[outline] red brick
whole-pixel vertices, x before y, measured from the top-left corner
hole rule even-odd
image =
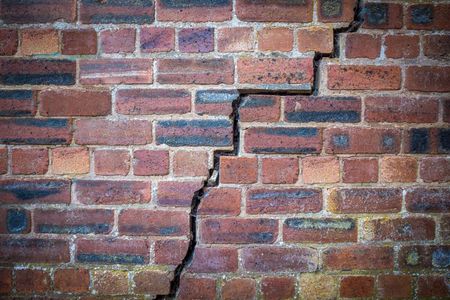
[[[37,203],[42,204],[47,203],[62,204],[66,204],[70,203],[70,181],[66,180],[48,180],[44,179],[30,180],[23,180],[11,179],[9,180],[0,180],[0,198],[2,199],[2,203],[11,204],[26,204]]]
[[[115,237],[117,238],[97,239],[76,239],[76,261],[81,263],[100,264],[145,264],[149,262],[150,246],[148,240],[136,239],[124,239]]]
[[[25,29],[21,31],[21,38],[20,53],[23,55],[53,54],[58,53],[60,48],[58,32],[55,30],[31,29]]]
[[[99,270],[92,273],[93,279],[92,277],[93,285],[94,289],[101,295],[122,294],[128,294],[128,272],[120,270],[107,270],[103,271]]]
[[[403,35],[389,35],[385,37],[385,54],[387,58],[393,58],[397,59],[402,58],[415,58],[419,55],[420,49],[419,50],[420,45],[419,36]]]
[[[202,188],[204,184],[202,180],[195,180],[193,181],[162,181],[158,182],[158,204],[162,206],[182,206],[189,207],[192,205],[194,194]]]
[[[314,272],[318,267],[318,255],[317,251],[309,248],[295,248],[273,247],[254,247],[250,248],[244,248],[242,254],[243,266],[246,271],[255,272],[264,272],[268,273],[277,272]]]
[[[30,211],[22,209],[6,208],[0,208],[0,233],[3,234],[8,234],[8,233],[12,234],[29,233],[31,229],[31,215]]]
[[[243,98],[241,104],[239,108],[239,122],[277,122],[280,118],[280,97],[276,96],[268,95],[250,95]]]
[[[446,213],[450,212],[450,189],[446,188],[433,188],[420,187],[407,190],[405,198],[407,210],[411,212],[424,213]]]
[[[359,189],[339,189],[331,191],[328,201],[328,209],[333,212],[338,213],[378,213],[397,212],[401,211],[402,193],[400,189],[390,188],[361,188]]]
[[[12,274],[12,270],[8,269],[0,269],[0,294],[10,294],[12,290],[13,282]]]
[[[204,27],[198,28],[183,28],[179,30],[178,35],[178,47],[180,52],[193,53],[205,53],[214,51],[214,28]]]
[[[134,28],[123,28],[125,29],[109,30],[103,31],[100,33],[101,47],[103,53],[133,53],[135,50],[136,36],[136,32]]]
[[[86,145],[94,144],[101,145],[136,145],[147,144],[152,141],[152,137],[151,122],[144,120],[117,120],[119,121],[102,119],[81,119],[76,122],[76,127],[74,135],[75,141],[77,144]]]
[[[359,245],[357,246],[331,247],[324,250],[323,257],[323,263],[326,268],[332,270],[376,270],[393,269],[394,265],[393,250],[391,247],[363,246]]]
[[[307,23],[312,21],[313,5],[312,0],[300,1],[289,2],[289,6],[283,1],[277,0],[263,1],[237,0],[236,7],[236,14],[239,19],[243,21],[281,22]]]
[[[193,259],[191,264],[187,270],[188,272],[197,273],[215,273],[236,272],[238,268],[238,256],[237,249],[229,248],[210,248],[196,247],[194,253]]]
[[[195,112],[198,114],[230,116],[233,112],[233,103],[235,103],[239,97],[238,91],[234,89],[208,89],[204,90],[197,90],[195,97]]]
[[[34,210],[33,218],[34,230],[37,233],[62,234],[107,234],[112,231],[114,222],[114,214],[112,210],[89,209],[63,210]]]
[[[333,52],[334,46],[334,40],[333,29],[330,27],[310,27],[306,28],[300,28],[297,33],[298,43],[298,51],[303,52],[314,51],[320,53],[329,54]]]
[[[32,90],[0,90],[0,116],[9,116],[13,117],[26,116],[31,116],[35,115],[36,111],[36,104],[37,92],[33,92]]]
[[[51,281],[49,272],[38,270],[24,269],[20,269],[15,271],[15,276],[16,284],[15,282],[17,292],[22,293],[30,293],[35,294],[44,293],[50,290]]]
[[[69,242],[65,240],[53,239],[45,238],[47,239],[13,239],[9,237],[2,237],[0,240],[0,262],[5,263],[64,263],[69,262],[70,258],[69,249]]]
[[[415,182],[417,175],[417,160],[412,157],[402,157],[399,156],[395,157],[386,157],[382,158],[380,163],[381,177],[381,181],[386,182]]]
[[[400,152],[401,132],[397,129],[371,128],[356,128],[358,127],[348,128],[342,127],[340,128],[332,128],[326,129],[324,134],[325,152],[331,154],[380,154],[389,153],[394,154]]]
[[[1,29],[0,32],[0,55],[3,56],[11,56],[16,54],[18,47],[18,31],[13,29]]]
[[[8,0],[0,2],[0,18],[6,23],[17,23],[21,24],[36,23],[52,23],[56,21],[63,21],[71,23],[75,22],[76,18],[76,0],[46,0],[37,2]]]
[[[7,148],[0,148],[0,174],[6,174],[8,170],[8,152]]]
[[[261,51],[276,51],[287,52],[292,51],[293,47],[293,32],[290,28],[272,27],[262,28],[258,33],[258,49]]]
[[[354,20],[354,16],[355,14],[354,9],[356,8],[357,0],[345,0],[341,1],[327,0],[319,0],[318,13],[318,17],[320,22],[328,23],[339,22],[347,22],[349,23]]]
[[[114,205],[121,204],[149,203],[151,199],[151,182],[147,181],[119,181],[97,180],[78,180],[76,183],[75,192],[78,202],[89,205],[92,204],[101,205],[110,204]]]
[[[408,275],[380,275],[378,278],[378,293],[381,298],[384,299],[402,298],[409,299],[412,297],[412,277]]]
[[[215,22],[231,20],[232,16],[232,1],[228,0],[222,1],[189,1],[185,2],[163,0],[157,1],[158,19],[160,21],[181,21],[188,22],[186,21],[197,22]]]
[[[328,65],[328,88],[332,90],[396,90],[400,89],[401,83],[401,69],[397,66],[384,66],[362,65]]]
[[[89,151],[87,148],[81,147],[60,147],[52,149],[52,164],[51,169],[53,174],[63,175],[78,174],[85,174],[89,173],[90,168]]]
[[[304,243],[327,243],[350,242],[357,242],[357,223],[351,219],[337,219],[325,218],[321,219],[303,218],[291,218],[285,220],[283,230],[283,239],[285,242]]]
[[[365,3],[363,10],[363,20],[364,18],[363,28],[376,29],[400,29],[403,24],[403,7],[401,4],[391,3],[375,3]]]
[[[427,4],[420,4],[412,5],[408,6],[406,18],[406,26],[408,29],[441,30],[450,30],[450,24],[448,21],[448,15],[450,15],[450,5],[448,4],[434,5],[431,3]]]
[[[450,159],[443,157],[427,157],[429,158],[424,158],[420,160],[420,176],[424,182],[445,182],[450,181]]]
[[[222,300],[251,300],[255,298],[256,294],[256,283],[254,279],[248,278],[233,278],[224,282],[221,290],[222,292]]]
[[[94,155],[95,167],[95,173],[98,175],[126,175],[129,173],[130,165],[130,156],[128,150],[96,150]]]
[[[179,265],[182,261],[186,255],[189,245],[189,241],[185,240],[157,240],[155,243],[155,264],[172,265]]]
[[[296,189],[292,188],[284,189],[260,189],[252,189],[248,191],[246,202],[247,213],[252,214],[272,214],[295,213],[318,212],[322,209],[322,194],[320,189]]]
[[[293,299],[295,295],[295,282],[294,278],[290,277],[264,277],[261,282],[261,290],[263,299],[268,300],[274,300]]]
[[[173,158],[173,172],[175,176],[201,176],[205,177],[208,176],[209,172],[208,164],[209,158],[208,152],[202,151],[177,151]]]
[[[12,170],[12,174],[34,175],[43,174],[47,173],[49,161],[47,148],[13,148],[11,155],[12,162],[11,166]]]
[[[142,53],[167,52],[173,51],[175,48],[175,28],[151,27],[145,27],[141,29],[140,38],[140,48]]]
[[[172,277],[167,271],[147,270],[137,272],[134,276],[134,281],[135,285],[134,290],[137,293],[143,294],[162,295],[166,295],[170,293],[170,289]]]
[[[438,59],[443,59],[448,58],[450,51],[450,37],[447,35],[426,35],[424,38],[424,55],[431,58]]]
[[[417,293],[419,297],[442,297],[444,298],[449,296],[450,294],[446,280],[445,276],[433,275],[429,276],[420,276],[417,283],[418,287],[418,291]]]
[[[241,190],[232,188],[226,188],[212,187],[206,189],[201,201],[198,211],[198,215],[224,215],[235,216],[239,215],[241,208]]]
[[[245,157],[233,157],[222,156],[220,159],[220,168],[219,172],[220,176],[220,183],[239,183],[243,184],[254,183],[257,181],[258,174],[257,158]]]
[[[450,67],[444,66],[445,67],[422,66],[411,66],[406,69],[405,87],[411,91],[434,92],[450,92],[450,85],[447,83],[450,82]]]
[[[211,299],[216,299],[216,280],[211,278],[199,278],[189,277],[185,275],[181,279],[178,295],[179,299],[191,300],[206,299],[204,300]]]
[[[262,182],[269,184],[285,184],[296,183],[298,179],[299,169],[299,163],[297,158],[271,158],[267,157],[262,159],[261,171],[262,173]]]
[[[372,297],[374,292],[374,285],[375,281],[373,277],[369,276],[346,276],[341,279],[340,286],[340,296],[346,298],[368,297]]]
[[[219,52],[242,52],[253,51],[254,47],[253,28],[249,27],[230,27],[226,28],[219,28],[218,31],[217,43]]]
[[[169,152],[164,150],[135,150],[133,156],[134,160],[133,167],[135,175],[140,176],[148,176],[167,175],[169,172]]]
[[[343,160],[343,173],[342,178],[343,182],[348,183],[372,183],[378,181],[378,159],[362,158],[347,158]]]
[[[119,215],[119,233],[122,235],[166,236],[187,236],[189,233],[189,215],[184,212],[177,212],[136,209],[128,209],[122,211]]]
[[[312,84],[313,80],[313,62],[311,58],[240,58],[237,63],[237,70],[239,79],[239,83],[258,84]]]
[[[201,239],[204,243],[227,244],[250,244],[273,243],[276,239],[278,235],[278,221],[273,219],[227,218],[220,219],[216,218],[202,220],[200,227],[201,229]]]
[[[302,174],[303,182],[308,184],[319,183],[335,183],[339,182],[340,178],[340,169],[339,160],[335,157],[328,156],[330,157],[307,157],[302,160]]]
[[[164,84],[232,84],[234,81],[234,71],[233,60],[225,58],[219,59],[191,59],[185,58],[183,59],[162,59],[158,61],[158,71],[157,82]]]
[[[54,282],[55,290],[63,292],[80,293],[89,291],[89,287],[90,279],[89,271],[86,269],[59,269],[55,271],[54,277],[55,275]]]
[[[348,58],[365,58],[374,59],[380,57],[381,43],[381,37],[378,35],[368,34],[354,33],[350,33],[346,35],[345,48],[345,56]]]
[[[448,142],[446,147],[445,141],[448,134],[448,129],[442,128],[425,128],[412,128],[408,130],[404,130],[403,139],[403,153],[422,154],[426,154],[449,153],[450,149]]]
[[[87,29],[85,30],[65,30],[61,32],[62,36],[61,41],[62,54],[67,55],[95,55],[97,52],[97,34],[95,30]]]
[[[129,0],[123,0],[119,2],[106,1],[108,2],[83,0],[80,2],[79,17],[80,21],[85,24],[100,24],[104,23],[111,24],[120,24],[124,23],[141,24],[148,24],[154,22],[154,16],[155,6],[153,1],[137,0],[139,1]]]
[[[449,244],[440,246],[436,245],[422,245],[404,246],[400,249],[399,254],[399,262],[400,268],[404,270],[419,271],[423,272],[427,270],[431,270],[433,268],[446,268],[448,264],[447,254],[450,249]]]
[[[365,239],[373,241],[393,241],[434,240],[435,236],[435,223],[433,219],[416,217],[409,217],[407,218],[383,219],[377,219],[366,221],[364,224],[365,236],[364,234]]]

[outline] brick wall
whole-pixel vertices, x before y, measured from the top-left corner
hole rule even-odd
[[[235,299],[448,298],[450,254],[450,60],[450,3],[446,1],[264,0],[1,0],[0,5],[0,255],[0,294],[9,297],[78,298],[120,298]]]

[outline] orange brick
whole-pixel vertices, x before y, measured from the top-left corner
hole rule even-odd
[[[21,40],[21,54],[24,55],[49,54],[59,53],[59,41],[58,32],[54,30],[26,29],[22,31]]]
[[[221,52],[239,52],[252,51],[254,46],[253,29],[246,27],[239,28],[220,28],[218,31],[218,50]]]
[[[52,149],[52,158],[53,156],[52,165],[52,172],[55,174],[84,174],[89,172],[89,165],[90,167],[89,158],[89,149],[82,147],[72,147],[70,148],[64,147]]]
[[[258,46],[259,50],[264,51],[280,51],[285,52],[293,50],[293,33],[291,29],[285,28],[264,28],[258,32]]]
[[[307,157],[302,160],[303,168],[303,179],[305,183],[334,183],[339,182],[339,160],[334,157]]]
[[[412,182],[416,181],[417,173],[417,162],[415,158],[411,157],[386,157],[381,160],[381,180],[385,182]]]
[[[298,180],[299,167],[297,158],[262,158],[262,179],[263,183],[284,184],[294,183]]]
[[[175,153],[174,160],[174,164],[173,168],[175,176],[206,176],[209,174],[208,163],[208,159],[209,157],[207,152],[199,151],[179,151]]]
[[[298,48],[300,52],[314,51],[322,53],[333,53],[334,44],[333,29],[330,27],[311,27],[307,28],[298,30]]]
[[[223,157],[223,155],[220,159],[220,183],[255,183],[257,180],[257,158],[233,157]]]

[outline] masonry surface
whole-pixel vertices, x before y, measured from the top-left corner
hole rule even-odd
[[[450,36],[450,1],[276,0],[0,0],[0,298],[147,299],[398,299],[448,299],[450,295]]]

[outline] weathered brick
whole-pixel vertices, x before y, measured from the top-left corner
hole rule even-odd
[[[438,269],[444,269],[448,267],[449,261],[449,257],[450,247],[447,245],[413,245],[411,246],[405,246],[400,249],[399,254],[399,262],[400,268],[404,270],[419,271],[425,271],[433,268]]]
[[[419,154],[423,154],[427,153],[431,154],[442,153],[450,153],[450,130],[446,128],[412,128],[404,131],[403,138],[404,149],[402,150],[406,153]]]
[[[81,263],[100,264],[144,264],[149,262],[150,245],[148,241],[140,239],[134,239],[111,238],[107,239],[76,239],[76,261]]]
[[[173,161],[173,170],[174,176],[198,176],[207,177],[209,173],[208,163],[209,159],[208,152],[202,151],[178,151],[174,154]]]
[[[420,45],[419,36],[405,35],[389,35],[385,37],[385,54],[387,58],[396,58],[394,59],[403,58],[415,58],[419,55],[420,51]]]
[[[281,101],[279,96],[265,95],[250,95],[242,98],[241,106],[240,104],[239,109],[239,122],[277,122],[280,118],[280,109]]]
[[[135,150],[133,154],[133,164],[134,174],[138,176],[148,176],[167,175],[169,172],[169,152],[164,150]]]
[[[420,176],[424,182],[446,182],[450,181],[450,159],[443,157],[427,157],[429,158],[424,158],[420,160]]]
[[[1,29],[0,32],[0,55],[3,56],[11,56],[15,55],[18,49],[18,43],[19,38],[18,35],[18,31],[13,29]]]
[[[253,28],[249,27],[228,27],[226,28],[219,28],[218,31],[217,44],[219,52],[246,52],[254,50],[254,45]]]
[[[237,249],[229,248],[210,248],[196,247],[193,258],[192,263],[186,271],[196,273],[217,273],[232,272],[236,272],[238,267],[238,256]]]
[[[193,198],[196,192],[202,188],[203,183],[200,179],[196,181],[160,181],[158,184],[158,192],[157,196],[158,200],[158,204],[162,206],[183,206],[190,207],[192,204]]]
[[[237,183],[244,184],[255,183],[257,180],[258,174],[257,158],[249,157],[236,157],[220,156],[220,168],[219,172],[220,176],[220,183]]]
[[[130,165],[130,156],[128,150],[96,150],[94,155],[95,173],[98,175],[126,175],[129,173]]]
[[[445,276],[441,276],[437,275],[433,276],[420,276],[418,279],[418,291],[417,293],[419,297],[442,297],[444,298],[449,296],[450,294],[446,280]]]
[[[322,208],[322,194],[320,189],[295,189],[291,188],[287,189],[258,189],[250,189],[247,194],[246,205],[247,214],[273,214],[302,213],[319,212]]]
[[[69,242],[65,240],[53,239],[48,238],[44,239],[33,238],[29,239],[21,238],[23,239],[13,239],[9,237],[2,237],[0,240],[0,262],[5,263],[64,263],[69,262],[70,258],[69,249]]]
[[[0,294],[10,294],[11,290],[12,292],[13,284],[13,278],[12,269],[9,269],[4,268],[0,269]]]
[[[187,146],[204,146],[223,147],[232,145],[233,133],[232,123],[227,119],[217,119],[213,120],[172,120],[158,121],[156,124],[156,145],[166,144],[174,147]]]
[[[153,59],[136,58],[112,58],[110,59],[85,59],[79,61],[79,71],[80,83],[87,85],[110,84],[128,84],[149,83],[153,83],[153,74],[152,69]]]
[[[15,271],[15,280],[16,288],[17,292],[21,293],[32,294],[38,294],[47,292],[52,288],[50,287],[51,281],[50,275],[47,271],[28,269],[20,269]]]
[[[135,50],[136,36],[136,32],[134,28],[122,28],[124,29],[110,30],[105,30],[100,33],[101,48],[103,53],[133,53]]]
[[[0,60],[0,83],[4,85],[22,85],[26,84],[35,85],[75,85],[76,69],[76,62],[74,61],[62,59],[30,59],[4,58]]]
[[[212,187],[206,189],[201,201],[198,211],[198,215],[227,215],[234,216],[239,215],[241,208],[241,190],[232,188],[226,188]]]
[[[251,300],[255,298],[256,294],[256,283],[254,279],[248,278],[231,278],[233,279],[226,280],[223,284],[221,291],[222,291],[222,300]]]
[[[151,182],[147,181],[127,181],[93,180],[76,180],[75,191],[77,201],[83,204],[94,204],[98,205],[113,204],[111,205],[120,204],[148,203],[151,199]]]
[[[346,298],[369,297],[373,296],[374,292],[374,287],[375,281],[374,277],[368,276],[346,276],[341,279],[340,286],[340,296]]]
[[[7,148],[1,147],[0,148],[0,174],[6,174],[8,170],[8,152]]]
[[[88,210],[84,209],[70,210],[44,210],[40,209],[34,211],[33,217],[34,229],[36,233],[63,234],[106,234],[110,233],[113,227],[114,219],[114,214],[112,210],[106,210],[94,209]]]
[[[239,97],[239,93],[235,89],[231,90],[200,90],[196,92],[195,103],[195,112],[200,115],[204,114],[211,115],[220,115],[229,116],[233,111],[233,104]]]
[[[392,247],[368,246],[364,246],[359,245],[355,246],[331,247],[324,250],[323,255],[323,262],[326,268],[332,270],[382,270],[393,269],[394,264],[393,251]]]
[[[187,252],[189,244],[189,241],[185,240],[157,240],[155,243],[155,261],[157,264],[172,265],[180,265],[185,256]]]
[[[261,282],[261,291],[264,299],[278,300],[287,299],[293,299],[295,295],[295,279],[291,277],[264,277]]]
[[[232,84],[234,80],[234,70],[233,61],[227,58],[207,59],[195,59],[181,58],[179,59],[162,59],[158,61],[158,71],[157,82],[164,84]]]
[[[363,65],[335,65],[328,65],[328,88],[332,90],[396,90],[400,89],[402,76],[400,67],[396,66],[385,66]]]
[[[270,84],[303,84],[310,85],[313,81],[313,62],[311,58],[239,58],[237,64],[237,68],[239,83],[256,84],[261,84],[265,85]]]
[[[20,53],[26,56],[30,55],[49,54],[54,54],[58,53],[60,48],[59,41],[59,36],[57,30],[31,29],[25,29],[21,31],[21,36]]]
[[[450,37],[447,35],[425,35],[424,38],[424,55],[431,58],[438,59],[443,59],[448,58],[450,51]]]
[[[69,55],[93,55],[97,53],[97,34],[95,30],[91,29],[87,29],[85,30],[63,30],[61,33],[61,50],[62,54]]]
[[[142,294],[165,295],[170,293],[170,289],[172,277],[169,272],[165,271],[151,270],[143,270],[136,273],[133,278],[135,286],[133,290],[137,293]]]
[[[142,53],[167,52],[173,51],[175,48],[175,28],[153,27],[145,27],[141,29],[140,38],[140,48]]]
[[[214,28],[206,27],[201,28],[182,28],[178,33],[178,46],[180,52],[195,53],[205,53],[214,51]]]
[[[351,183],[378,182],[378,160],[369,158],[347,158],[343,160],[343,171],[342,178],[343,182],[347,183]]]
[[[85,269],[80,269],[59,269],[55,271],[54,278],[54,286],[55,290],[62,292],[81,293],[89,291],[90,277],[89,270]]]
[[[263,244],[272,243],[277,239],[278,233],[278,221],[273,219],[265,219],[261,218],[257,219],[243,218],[215,218],[202,220],[200,226],[201,234],[200,238],[204,243],[225,244]]]
[[[440,224],[440,234],[442,238],[443,241],[447,243],[450,241],[450,216],[448,216],[444,215],[441,219]]]
[[[244,148],[246,152],[253,153],[272,153],[293,154],[297,154],[320,153],[322,146],[322,136],[321,129],[315,128],[271,127],[258,127],[245,130],[244,139]]]
[[[450,189],[444,188],[435,188],[417,187],[419,188],[407,189],[405,198],[406,204],[406,209],[411,212],[424,213],[448,213],[450,210]]]
[[[312,272],[316,270],[318,266],[318,255],[317,251],[310,248],[296,248],[274,247],[269,247],[252,247],[243,249],[242,255],[244,270],[252,272],[264,272],[268,273],[277,272]]]
[[[412,157],[406,157],[397,156],[393,157],[385,157],[381,159],[380,165],[381,177],[381,181],[388,182],[415,182],[417,175],[417,160]]]
[[[57,148],[52,148],[52,164],[51,169],[53,174],[65,175],[72,174],[84,174],[89,173],[90,166],[89,153],[89,149],[82,147],[61,147]]]
[[[357,242],[357,225],[354,219],[336,219],[324,218],[320,219],[306,218],[289,218],[284,221],[283,230],[283,239],[285,242],[304,243],[328,243],[351,242]]]
[[[356,123],[361,121],[361,99],[356,97],[351,97],[303,96],[288,96],[283,98],[285,99],[284,115],[287,122],[299,123],[312,122],[343,122]]]
[[[111,113],[111,95],[109,91],[101,90],[66,89],[62,90],[44,90],[39,93],[40,109],[40,114],[44,116],[103,116]]]
[[[0,234],[16,234],[29,233],[31,229],[31,215],[30,211],[22,209],[6,208],[0,208]]]
[[[435,224],[434,220],[430,218],[412,217],[405,218],[383,219],[377,219],[366,221],[364,224],[364,237],[366,240],[377,241],[407,241],[418,240],[422,241],[427,240],[434,240],[435,236]]]
[[[448,21],[448,16],[450,13],[450,5],[446,3],[439,5],[440,4],[434,5],[430,3],[428,4],[415,4],[408,6],[406,18],[406,26],[408,29],[412,29],[439,30],[450,30],[450,25]]]
[[[75,125],[76,127],[74,137],[77,144],[86,145],[94,144],[101,145],[138,145],[150,143],[152,140],[152,130],[151,122],[144,120],[117,120],[119,121],[102,119],[79,119]]]
[[[363,58],[374,59],[380,57],[381,43],[381,36],[372,34],[350,33],[346,35],[345,46],[345,54],[346,58]]]
[[[300,28],[297,33],[298,45],[298,51],[303,52],[314,51],[320,53],[329,54],[333,52],[334,46],[334,38],[333,31],[332,27],[310,27],[306,28]]]
[[[76,0],[44,0],[40,1],[28,0],[23,1],[9,0],[5,0],[0,2],[0,18],[6,23],[17,23],[21,24],[34,23],[51,23],[56,21],[75,22],[76,16]]]
[[[31,116],[35,114],[36,110],[36,93],[30,90],[0,90],[0,116],[10,116],[14,117],[25,116]]]
[[[320,22],[330,23],[335,22],[350,22],[354,20],[354,10],[356,6],[357,2],[356,0],[319,0],[318,17]]]
[[[303,182],[308,184],[321,183],[335,183],[339,182],[340,178],[340,166],[339,161],[336,157],[328,156],[321,157],[307,157],[302,160],[302,174]]]
[[[363,27],[373,29],[400,29],[403,24],[403,8],[401,4],[391,3],[375,3],[365,3],[363,9],[363,16],[364,20]]]
[[[172,21],[213,22],[231,20],[232,16],[232,0],[213,0],[209,1],[197,0],[181,0],[176,1],[170,0],[161,0],[157,1],[158,19],[160,21]]]
[[[401,135],[400,131],[396,129],[372,128],[330,128],[325,130],[324,134],[325,152],[332,154],[371,154],[398,153],[400,149]]]
[[[154,114],[158,115],[163,114],[182,114],[190,112],[191,108],[191,95],[188,90],[180,89],[121,89],[116,94],[116,109],[118,113],[129,115],[150,115]]]
[[[128,294],[128,272],[120,270],[109,270],[101,271],[103,270],[93,271],[92,276],[93,286],[96,291],[101,295],[122,294]]]
[[[450,85],[447,83],[450,82],[450,67],[446,66],[441,67],[425,66],[411,66],[406,69],[405,88],[411,91],[434,92],[450,92]]]
[[[48,148],[14,148],[11,153],[11,168],[12,174],[33,175],[43,174],[47,173],[49,161],[48,152]]]
[[[148,24],[154,22],[154,11],[155,9],[153,0],[112,0],[106,2],[91,0],[81,0],[79,13],[81,22],[87,24],[109,23],[116,24],[126,23],[135,24]]]
[[[292,51],[293,47],[293,32],[290,28],[274,27],[267,27],[262,29],[257,33],[258,41],[258,49],[261,51],[276,51],[287,52]]]
[[[29,180],[9,179],[9,180],[0,180],[0,197],[3,203],[7,204],[44,203],[66,204],[70,203],[70,182],[65,180],[38,179],[34,180]]]
[[[189,277],[185,275],[181,278],[180,285],[178,291],[178,298],[183,299],[189,300],[204,299],[216,299],[216,280],[211,278],[199,278]]]
[[[299,163],[297,158],[276,158],[266,157],[261,160],[261,175],[263,183],[271,184],[289,184],[296,183],[298,179],[299,171]]]
[[[338,284],[336,276],[316,274],[302,274],[300,277],[300,290],[301,298],[306,300],[325,299],[333,299],[337,298],[338,290]]]
[[[379,296],[383,299],[387,299],[402,298],[406,299],[411,298],[413,293],[412,286],[412,277],[409,275],[380,275],[378,278],[378,292]]]
[[[392,188],[361,188],[357,189],[339,189],[331,191],[328,201],[328,209],[333,212],[338,213],[377,213],[398,212],[401,210],[402,200],[402,192],[400,189]]]
[[[238,18],[243,21],[279,22],[284,22],[307,23],[312,21],[313,5],[312,1],[308,0],[297,0],[286,2],[282,0],[259,1],[243,0],[237,0],[236,7],[236,13]]]

